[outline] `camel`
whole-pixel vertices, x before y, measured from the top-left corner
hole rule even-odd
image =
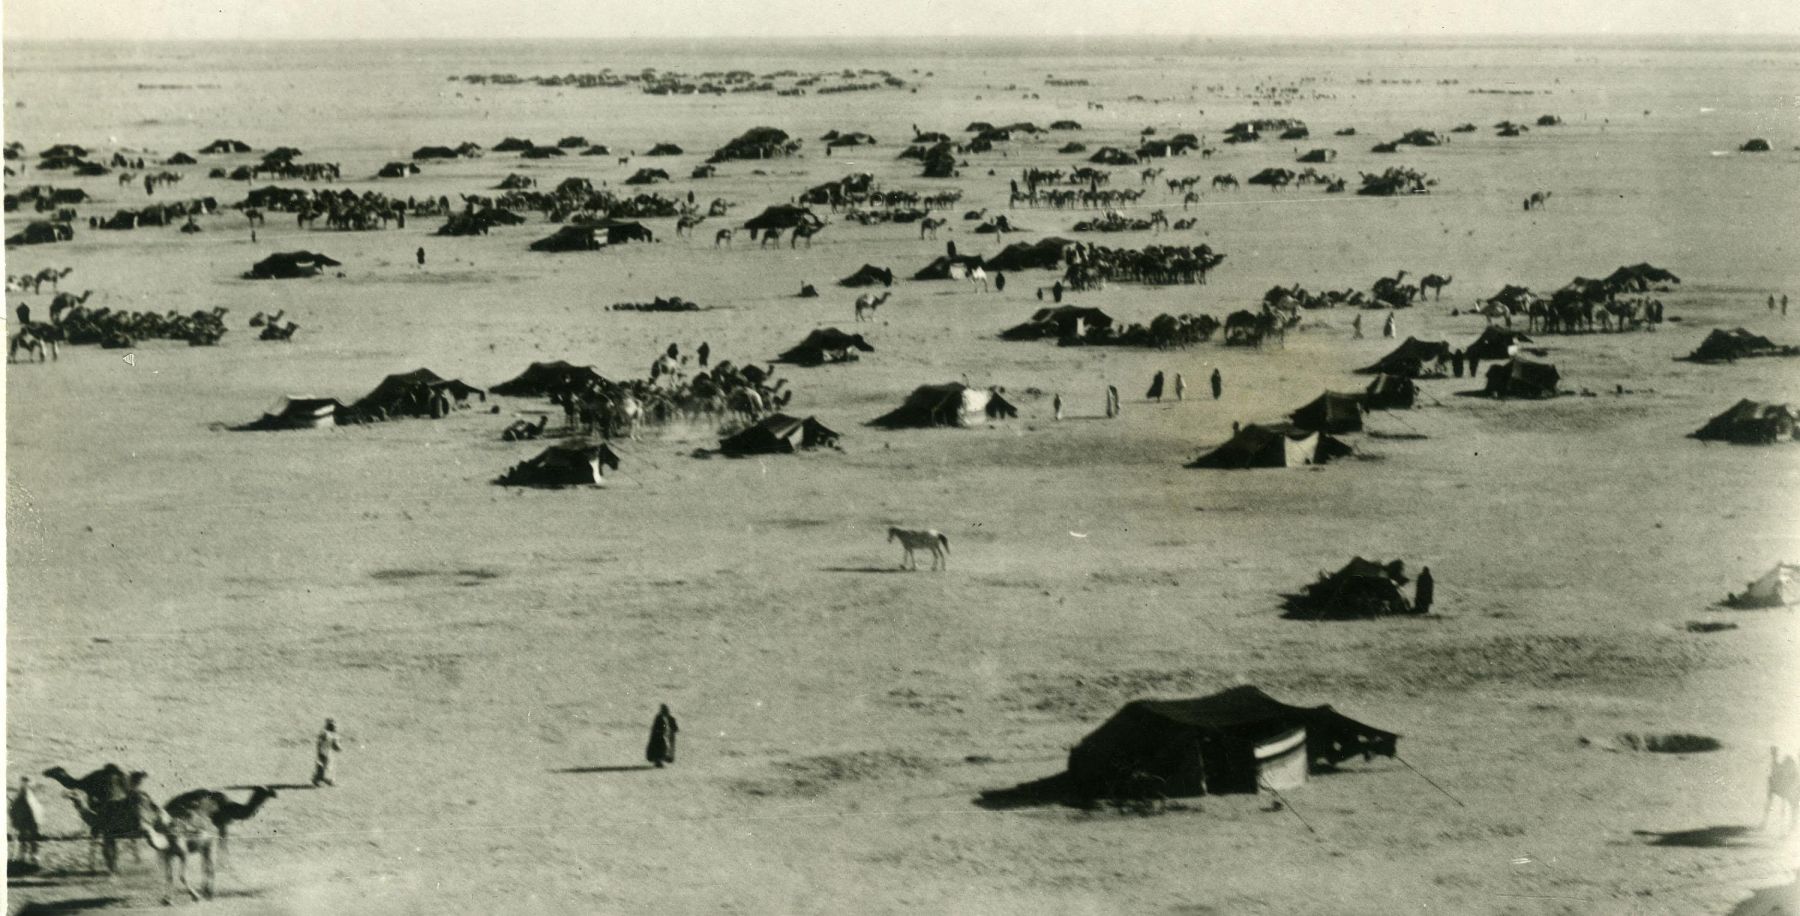
[[[1187,210],[1191,204],[1197,204],[1200,199],[1199,193],[1194,191],[1188,191],[1184,196],[1182,201],[1183,211]]]
[[[777,248],[779,245],[781,231],[777,229],[764,230],[759,244],[759,248],[774,244]],[[753,231],[752,238],[756,237]]]
[[[1441,290],[1450,284],[1454,277],[1450,275],[1442,276],[1434,274],[1428,274],[1420,280],[1418,285],[1421,293],[1432,292],[1434,301],[1441,300]]]
[[[179,819],[193,813],[206,817],[216,830],[218,837],[218,856],[221,863],[225,855],[230,823],[247,820],[254,816],[265,802],[278,796],[273,788],[259,786],[254,788],[248,802],[240,804],[233,801],[223,793],[205,789],[193,790],[171,799],[163,808],[169,817]],[[538,428],[540,432],[548,421],[547,413]]]
[[[34,295],[39,292],[43,283],[48,282],[52,285],[53,290],[57,289],[60,279],[73,272],[73,268],[43,268],[32,277]]]
[[[52,300],[49,307],[50,314],[54,316],[60,312],[83,304],[92,296],[92,290],[88,290],[77,296],[67,292],[60,292]]]
[[[542,437],[547,428],[549,420],[549,413],[540,415],[539,420],[535,425],[525,420],[517,420],[504,429],[501,437],[503,441],[515,441],[534,440]]]
[[[7,359],[8,363],[16,363],[18,354],[23,350],[29,358],[34,357],[37,362],[47,362],[50,349],[42,338],[29,326],[15,333],[10,339]]]
[[[928,234],[931,239],[936,239],[936,234],[938,229],[946,225],[947,220],[943,218],[933,218],[927,217],[920,220],[921,240],[927,239]]]
[[[122,839],[128,843],[137,838],[148,838],[153,849],[160,849],[152,825],[161,819],[161,811],[145,792],[134,790],[117,799],[94,800],[81,789],[71,789],[63,792],[90,831],[90,837],[99,844],[108,873],[118,873],[118,841]],[[90,845],[90,871],[93,867],[93,847]]]
[[[247,208],[242,212],[248,221],[249,225],[253,227],[265,224],[265,216],[261,210],[254,208]]]
[[[860,322],[865,321],[865,313],[869,314],[871,320],[875,311],[891,297],[891,291],[882,293],[878,296],[868,293],[863,294],[856,299],[854,305],[855,321]]]
[[[1780,799],[1785,808],[1788,823],[1787,829],[1790,833],[1795,826],[1797,814],[1800,814],[1800,763],[1792,756],[1780,758],[1778,748],[1771,746],[1770,751],[1770,773],[1768,777],[1764,814],[1759,829],[1767,827],[1770,810],[1776,800]]]
[[[734,231],[728,227],[717,231],[715,235],[715,248],[723,244],[729,247],[733,241]]]
[[[676,235],[681,237],[685,232],[691,237],[693,227],[704,221],[705,217],[689,214],[685,214],[678,218],[675,229]]]
[[[1487,324],[1491,326],[1496,319],[1502,320],[1507,328],[1511,328],[1512,311],[1503,303],[1497,302],[1480,303],[1478,299],[1478,310],[1485,318]]]
[[[1149,217],[1149,222],[1154,231],[1169,227],[1169,221],[1165,211],[1159,209],[1152,212]]]
[[[1164,173],[1165,169],[1160,167],[1155,168],[1146,168],[1140,173],[1141,183],[1146,184],[1157,178]]]
[[[817,225],[810,223],[802,223],[795,226],[790,243],[790,248],[796,247],[800,240],[805,239],[810,250],[811,238],[823,229],[824,225]]]
[[[215,892],[216,870],[221,840],[221,830],[203,805],[197,805],[177,813],[168,812],[149,803],[153,815],[145,820],[145,835],[153,849],[158,850],[163,862],[165,881],[164,905],[172,905],[174,887],[177,879],[193,901],[212,898]],[[202,886],[197,892],[187,880],[187,861],[197,853],[202,860]]]
[[[1552,193],[1549,191],[1533,191],[1525,201],[1524,209],[1528,211],[1534,209],[1543,209]]]
[[[727,403],[728,409],[743,414],[753,421],[758,419],[763,415],[764,405],[761,395],[755,390],[748,388],[740,388],[735,390],[728,396]]]
[[[1234,175],[1228,174],[1214,176],[1211,181],[1211,185],[1215,190],[1222,187],[1235,189],[1239,186],[1239,182]]]
[[[249,326],[254,327],[261,327],[265,325],[273,325],[278,323],[285,315],[285,308],[269,315],[259,311],[249,320]]]

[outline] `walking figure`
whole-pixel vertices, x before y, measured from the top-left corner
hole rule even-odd
[[[1184,399],[1186,386],[1184,377],[1181,373],[1177,373],[1175,377],[1174,388],[1176,400],[1180,401]]]
[[[659,768],[674,762],[676,750],[676,737],[680,727],[666,704],[662,704],[653,722],[645,758]]]
[[[328,718],[317,739],[316,748],[316,762],[315,769],[311,782],[314,787],[327,786],[336,786],[331,776],[334,756],[341,748],[334,721]]]
[[[1222,396],[1222,375],[1219,369],[1215,368],[1212,372],[1210,378],[1210,385],[1213,398],[1217,400]]]

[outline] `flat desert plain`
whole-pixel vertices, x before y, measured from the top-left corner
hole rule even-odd
[[[127,351],[65,346],[58,361],[7,366],[7,778],[115,763],[147,772],[156,798],[199,787],[291,786],[233,832],[210,913],[1718,913],[1793,876],[1797,841],[1759,825],[1770,746],[1800,750],[1793,610],[1723,611],[1719,599],[1799,551],[1796,449],[1701,444],[1686,435],[1741,398],[1800,403],[1796,362],[1677,362],[1716,327],[1800,343],[1800,323],[1765,308],[1768,294],[1800,295],[1795,47],[1777,44],[966,44],[7,46],[5,139],[26,144],[7,191],[46,182],[88,191],[73,241],[7,249],[7,275],[71,266],[61,286],[116,310],[230,310],[218,347],[148,340]],[[1310,310],[1281,347],[1148,349],[1001,342],[1058,274],[1011,272],[1004,292],[902,278],[873,323],[856,324],[840,278],[869,262],[909,277],[954,241],[962,254],[998,251],[962,213],[985,208],[1022,228],[1006,242],[1060,235],[1111,246],[1204,242],[1227,256],[1205,285],[1114,284],[1065,298],[1128,321],[1255,308],[1271,285],[1361,289],[1400,270],[1453,276],[1442,297],[1395,312],[1399,335],[1467,345],[1485,326],[1470,306],[1511,282],[1542,291],[1645,261],[1680,275],[1655,330],[1536,336],[1571,395],[1545,401],[1491,401],[1471,379],[1425,380],[1417,409],[1372,412],[1352,458],[1321,467],[1227,472],[1183,467],[1241,423],[1275,421],[1389,351],[1377,311]],[[485,388],[553,358],[633,379],[670,343],[760,365],[822,325],[863,332],[876,351],[851,364],[780,368],[800,413],[842,432],[842,450],[742,459],[693,457],[718,439],[710,422],[646,428],[603,489],[523,490],[491,482],[542,444],[501,442],[500,428],[549,404],[499,396],[448,417],[270,434],[227,431],[288,393],[357,399],[386,375],[423,367]],[[343,164],[342,188],[424,196],[488,193],[506,174],[619,182],[647,164],[676,176],[659,191],[737,204],[684,239],[654,219],[658,241],[565,255],[526,250],[554,228],[543,215],[479,238],[438,238],[433,217],[380,231],[336,232],[273,212],[253,243],[239,203],[250,185],[206,178],[208,159],[159,192],[30,168],[51,143],[190,154],[218,136]],[[1053,805],[991,810],[978,795],[1060,772],[1072,745],[1129,699],[1205,695],[1240,683],[1398,732],[1401,759],[1358,760],[1286,793],[1185,798],[1158,815]],[[1219,154],[1156,160],[1166,179],[1293,167],[1295,148],[1337,147],[1336,175],[1407,165],[1438,180],[1430,194],[1375,199],[1308,189],[1211,191],[1193,206],[1120,166],[1111,185],[1148,191],[1127,213],[1197,218],[1188,231],[1070,234],[1093,211],[1007,208],[1008,182],[1024,169],[1084,166],[1062,143],[1135,148],[1142,128],[1203,134]],[[809,247],[713,246],[712,232],[853,171],[896,189],[963,192],[936,241],[909,225],[832,221]],[[710,97],[448,81],[464,73],[588,73],[614,69],[888,70],[918,90]],[[1281,598],[1356,555],[1430,566],[1439,585],[1430,617],[1328,622],[1283,619]],[[155,906],[163,880],[149,853],[111,879],[88,872],[85,842],[48,843],[42,873],[10,880],[9,910],[43,914]],[[576,134],[624,153],[673,141],[682,157],[521,159],[493,152],[387,182],[366,177],[420,145]],[[969,429],[885,430],[865,426],[920,384],[1003,385],[1021,416]],[[1062,117],[1084,128],[1003,143],[941,180],[896,157],[912,132]],[[222,204],[197,233],[87,230],[87,216],[207,194]],[[686,177],[711,151],[756,125],[805,139],[801,155]],[[953,544],[947,572],[900,572],[888,526],[941,529]],[[327,253],[344,265],[310,280],[241,280],[253,261],[296,248]],[[1305,119],[1311,141],[1220,145],[1226,126],[1255,116]],[[678,763],[646,769],[643,741],[659,702],[682,724]],[[324,717],[344,733],[336,788],[304,789]],[[1720,749],[1682,755],[1627,750],[1622,733],[1708,735]],[[1373,142],[1469,122],[1449,146],[1370,154]],[[612,312],[606,306],[675,294],[709,307],[685,314]],[[282,310],[302,327],[289,344],[258,341],[249,316]],[[51,835],[78,836],[75,810],[41,780]],[[1189,380],[1185,401],[1142,399],[1157,370]],[[823,155],[828,129],[868,131],[880,144]],[[1566,123],[1503,139],[1489,125],[1547,114]],[[1122,416],[1103,418],[1105,386],[1122,391]]]

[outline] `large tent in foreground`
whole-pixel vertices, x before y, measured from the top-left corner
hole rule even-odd
[[[620,457],[606,444],[573,443],[552,445],[537,456],[514,466],[494,481],[499,485],[555,488],[577,486],[601,486],[605,484],[604,468],[619,469]]]
[[[1324,463],[1353,453],[1350,446],[1326,433],[1299,429],[1289,425],[1251,425],[1245,426],[1231,439],[1196,459],[1187,467],[1207,469],[1240,469],[1274,467],[1293,467]]]
[[[889,428],[948,426],[970,427],[987,420],[1017,418],[1017,408],[1005,399],[999,388],[975,389],[956,382],[938,385],[924,385],[914,390],[900,407],[871,421],[870,425]]]
[[[1731,607],[1742,609],[1785,607],[1800,604],[1800,565],[1783,563],[1778,563],[1768,573],[1747,585],[1742,593],[1728,595],[1725,604]]]
[[[1443,364],[1451,358],[1451,349],[1446,341],[1422,341],[1409,336],[1402,344],[1370,366],[1355,371],[1359,374],[1381,374],[1402,376],[1408,378],[1443,377]]]
[[[792,453],[798,450],[835,446],[840,435],[812,417],[798,418],[778,413],[770,416],[720,441],[720,451],[727,456]]]
[[[1282,703],[1255,687],[1245,685],[1193,699],[1132,701],[1082,740],[1069,754],[1068,774],[1076,786],[1092,796],[1122,795],[1146,776],[1154,780],[1162,794],[1174,797],[1230,793],[1254,793],[1265,787],[1279,792],[1305,783],[1310,774],[1327,770],[1354,757],[1395,756],[1399,736],[1343,716],[1330,706],[1302,707]]]
[[[1741,444],[1769,444],[1793,439],[1797,421],[1800,417],[1788,404],[1765,403],[1744,399],[1714,418],[1690,436],[1705,441],[1723,441]]]
[[[1363,396],[1363,404],[1366,410],[1377,410],[1395,408],[1411,408],[1417,399],[1417,385],[1411,378],[1382,374],[1376,376],[1365,390]]]

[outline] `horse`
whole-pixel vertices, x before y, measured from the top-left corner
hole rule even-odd
[[[901,568],[917,570],[917,562],[915,552],[929,550],[932,555],[932,570],[942,569],[947,571],[947,555],[949,551],[948,537],[934,529],[912,530],[890,527],[888,531],[888,543],[898,539],[902,544],[904,553]]]
[[[979,284],[983,292],[987,291],[989,287],[988,276],[983,267],[977,266],[972,269],[969,273],[969,279],[972,284]]]

